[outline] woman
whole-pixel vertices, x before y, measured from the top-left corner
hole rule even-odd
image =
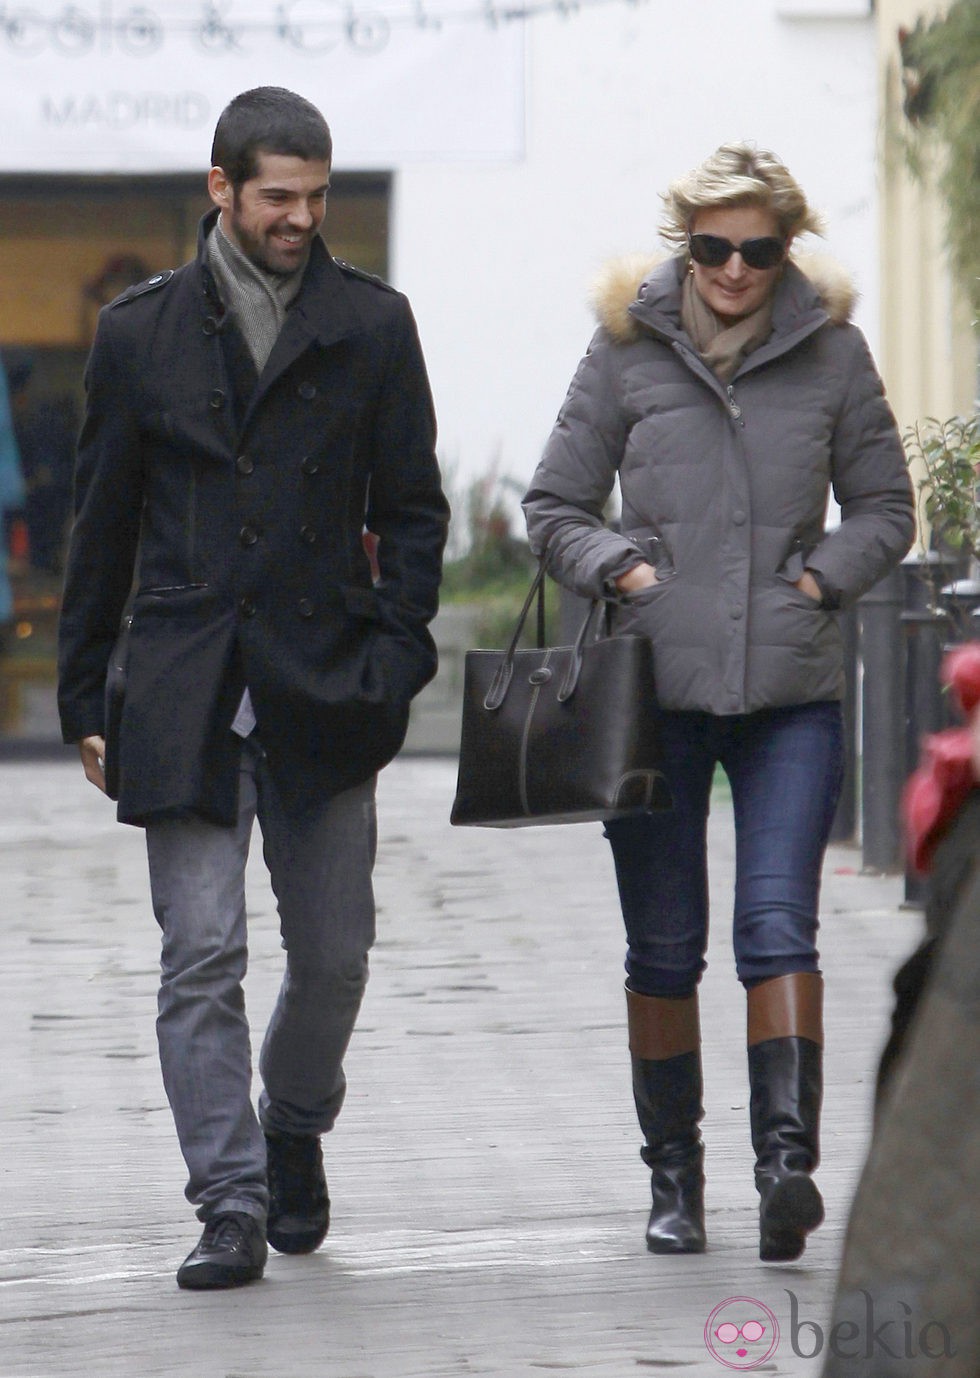
[[[795,236],[820,227],[800,187],[771,153],[728,144],[668,189],[662,235],[678,252],[658,265],[618,264],[607,272],[595,295],[600,326],[575,377],[524,503],[531,542],[561,583],[581,594],[615,599],[618,633],[646,632],[653,642],[665,756],[674,809],[608,823],[627,937],[627,1001],[634,1093],[654,1195],[646,1246],[656,1254],[704,1251],[702,1104],[698,994],[707,940],[706,819],[716,762],[730,779],[736,828],[734,939],[737,975],[747,991],[751,1129],[760,1199],[760,1257],[770,1261],[796,1259],[824,1213],[815,1183],[822,1079],[822,986],[816,944],[819,876],[842,777],[842,650],[835,610],[854,601],[904,556],[914,537],[913,499],[899,436],[864,338],[847,319],[854,294],[838,270],[796,265],[789,255]],[[604,526],[602,513],[618,474],[622,499],[621,535]],[[839,528],[823,533],[829,489],[842,508]]]

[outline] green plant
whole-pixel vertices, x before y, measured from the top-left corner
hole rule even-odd
[[[472,482],[454,501],[455,528],[451,548],[461,552],[446,562],[443,591],[451,598],[456,594],[489,593],[511,587],[517,577],[524,581],[536,564],[525,539],[516,537],[513,531],[515,497],[524,491],[515,480],[499,476],[494,465],[490,473]]]
[[[464,491],[453,495],[454,523],[450,541],[451,556],[444,566],[442,597],[445,602],[469,602],[479,608],[475,632],[481,646],[507,645],[538,563],[525,538],[514,535],[517,502],[524,487],[512,478],[500,475],[495,464],[488,474],[472,482]],[[548,617],[547,635],[551,638],[557,624],[558,592],[551,584],[547,601]],[[525,631],[525,642],[535,635],[533,611]]]
[[[907,431],[904,440],[909,463],[920,476],[916,482],[921,512],[927,520],[919,524],[922,532],[931,529],[933,540],[980,563],[980,413],[967,417],[955,417],[942,421],[931,418]]]
[[[911,169],[921,179],[932,162],[936,144],[942,149],[936,186],[946,203],[948,240],[953,268],[968,287],[973,308],[980,312],[980,180],[980,4],[975,0],[953,0],[944,14],[927,23],[920,17],[913,29],[899,31],[905,90],[904,108],[910,124],[905,143]]]

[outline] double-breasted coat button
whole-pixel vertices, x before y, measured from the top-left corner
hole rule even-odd
[[[236,462],[236,468],[239,473],[245,475],[250,475],[254,470],[254,462],[250,456],[244,454],[237,457]]]
[[[320,470],[320,462],[313,455],[307,455],[302,459],[300,467],[302,472],[308,476],[316,475]]]
[[[305,400],[311,400],[316,396],[317,390],[315,385],[311,382],[307,381],[303,381],[299,385],[297,390],[300,397]]]
[[[243,617],[250,618],[256,615],[257,608],[253,599],[247,596],[243,596],[239,601],[239,610]]]
[[[239,539],[241,544],[246,547],[256,544],[259,538],[258,533],[253,526],[247,524],[242,526],[239,533]]]
[[[303,597],[298,602],[297,607],[300,616],[307,619],[312,617],[315,611],[313,602],[310,598]]]
[[[225,393],[220,389],[215,389],[210,393],[209,400],[209,407],[217,411],[223,407],[225,400]]]
[[[213,336],[217,331],[218,327],[216,319],[212,316],[207,316],[202,325],[202,330],[205,336]]]
[[[316,543],[317,539],[317,533],[316,529],[309,525],[303,525],[300,530],[301,539],[308,545],[312,545]]]

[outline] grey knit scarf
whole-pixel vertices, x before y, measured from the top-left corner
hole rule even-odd
[[[261,374],[285,321],[288,308],[301,288],[303,269],[289,275],[277,275],[264,272],[251,262],[225,234],[219,218],[206,243],[207,262],[214,276],[222,303],[236,321],[256,366],[257,372]],[[246,686],[232,725],[232,731],[243,738],[248,737],[257,724],[249,692]]]
[[[222,303],[237,323],[259,373],[263,370],[284,323],[288,309],[300,290],[304,269],[286,275],[268,273],[256,266],[224,233],[220,216],[206,243],[207,262],[215,278]]]

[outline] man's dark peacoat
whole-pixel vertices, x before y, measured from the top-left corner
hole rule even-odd
[[[365,779],[390,760],[403,742],[410,700],[434,674],[437,656],[427,626],[435,612],[447,513],[434,452],[435,423],[422,354],[408,301],[393,289],[332,259],[317,238],[298,297],[258,381],[239,334],[223,315],[202,255],[217,212],[202,221],[196,260],[131,289],[102,312],[87,372],[88,405],[76,462],[76,511],[61,619],[59,701],[65,741],[104,733],[107,667],[133,589],[119,745],[119,819],[130,823],[190,811],[225,824],[236,818],[239,740],[229,728],[247,683],[269,767],[286,807],[297,812]],[[377,537],[381,580],[374,582],[363,538],[365,528]]]

